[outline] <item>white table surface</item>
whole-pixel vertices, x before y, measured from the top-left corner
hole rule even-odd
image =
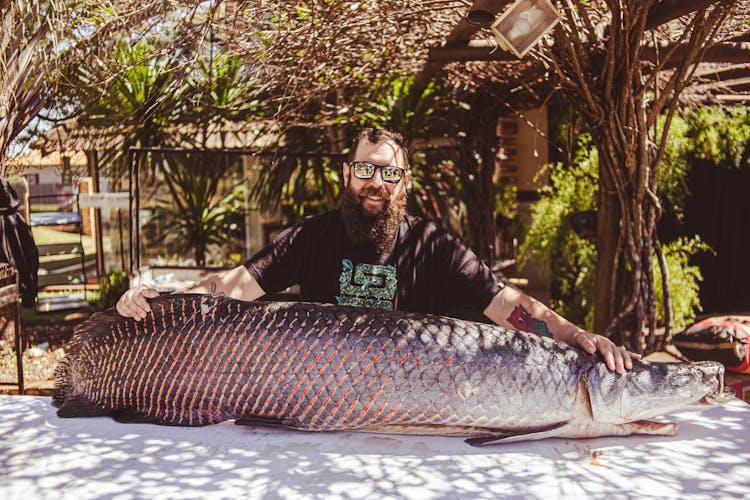
[[[0,396],[0,499],[67,498],[393,498],[423,499],[438,498],[621,498],[644,497],[677,498],[750,498],[750,406],[738,399],[701,413],[683,413],[672,417],[681,423],[676,437],[639,436],[576,440],[552,439],[479,448],[466,445],[461,438],[340,433],[305,433],[279,429],[237,426],[229,422],[205,428],[182,428],[140,424],[118,424],[108,417],[77,419],[58,419],[48,397]]]

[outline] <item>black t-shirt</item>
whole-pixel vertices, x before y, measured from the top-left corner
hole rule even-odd
[[[308,217],[283,232],[245,264],[251,274],[267,294],[277,293],[295,284],[299,284],[301,301],[306,301],[385,308],[425,313],[448,314],[455,310],[483,311],[502,286],[484,263],[456,237],[435,224],[420,218],[407,215],[400,225],[398,236],[390,255],[379,255],[373,250],[353,245],[348,239],[338,209],[321,214]]]

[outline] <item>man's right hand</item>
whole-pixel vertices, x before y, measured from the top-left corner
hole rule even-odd
[[[126,317],[132,317],[137,321],[143,319],[151,310],[150,306],[147,299],[157,297],[160,293],[155,289],[142,284],[137,286],[125,292],[118,301],[115,307],[119,314]]]

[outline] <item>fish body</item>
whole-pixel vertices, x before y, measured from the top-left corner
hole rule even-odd
[[[650,363],[634,361],[634,368],[623,375],[611,372],[597,357],[548,338],[496,326],[432,315],[307,303],[245,302],[215,295],[170,295],[151,300],[152,313],[139,323],[111,311],[94,315],[77,329],[57,370],[53,399],[60,417],[112,415],[118,421],[199,427],[232,419],[241,424],[272,424],[307,431],[356,431],[470,436],[472,444],[550,437],[587,437],[636,433],[673,434],[677,424],[646,422],[642,419],[726,400],[723,384],[723,367],[717,363]]]

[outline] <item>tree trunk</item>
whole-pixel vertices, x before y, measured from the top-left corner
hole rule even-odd
[[[615,264],[619,235],[619,222],[621,218],[618,196],[607,168],[600,168],[597,217],[596,222],[596,240],[597,258],[595,280],[594,313],[594,323],[593,328],[595,332],[605,332],[613,320],[614,314],[613,306],[617,307],[619,303],[618,296],[622,297],[622,291],[619,286]]]
[[[654,338],[657,323],[653,257],[659,258],[660,268],[665,266],[657,231],[657,223],[662,211],[656,188],[656,175],[665,151],[668,130],[680,93],[692,76],[695,64],[707,55],[713,38],[729,12],[731,4],[728,0],[682,2],[683,12],[696,12],[679,38],[656,51],[648,48],[654,44],[646,32],[647,26],[654,26],[674,17],[674,6],[680,2],[648,0],[607,1],[602,18],[611,17],[610,25],[602,31],[593,21],[583,0],[562,3],[565,20],[555,32],[555,46],[548,54],[548,61],[559,77],[558,83],[573,101],[577,103],[599,154],[599,186],[597,228],[597,257],[594,329],[611,337],[631,350],[640,353],[657,347],[659,341]],[[648,136],[656,130],[659,114],[665,111],[666,121],[653,139]],[[668,277],[663,270],[665,297],[669,297]],[[652,66],[643,65],[643,60],[652,60]]]

